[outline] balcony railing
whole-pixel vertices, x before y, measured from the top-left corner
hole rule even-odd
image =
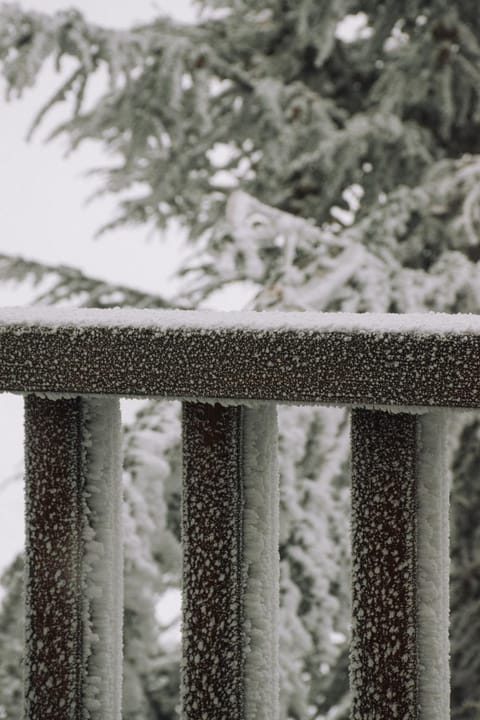
[[[182,719],[187,720],[277,720],[278,494],[275,405],[279,403],[340,405],[351,408],[352,472],[352,632],[350,669],[353,720],[436,720],[449,718],[448,625],[448,477],[445,458],[448,409],[480,407],[480,319],[472,316],[309,314],[59,310],[43,309],[6,309],[0,312],[0,390],[25,394],[27,563],[26,594],[26,720],[118,719],[120,715],[122,582],[121,575],[119,397],[154,397],[183,399],[184,486],[183,491],[183,620]]]

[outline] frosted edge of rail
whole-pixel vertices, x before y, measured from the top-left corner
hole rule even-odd
[[[418,431],[418,454],[417,458],[418,476],[417,499],[417,624],[419,675],[418,697],[422,720],[450,720],[449,623],[449,501],[450,481],[449,470],[446,456],[448,431],[450,420],[450,413],[436,411],[419,418]]]
[[[42,307],[12,307],[0,308],[0,332],[15,327],[28,327],[43,326],[49,329],[71,327],[153,328],[179,330],[197,329],[201,331],[247,329],[259,331],[266,330],[290,330],[355,333],[380,332],[426,334],[480,334],[480,316],[473,314],[419,313],[406,314],[286,312],[276,311],[234,311],[224,312],[209,310],[156,310],[117,308],[107,309]]]

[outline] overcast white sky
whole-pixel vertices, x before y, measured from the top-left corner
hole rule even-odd
[[[78,266],[92,275],[162,293],[178,261],[178,248],[173,237],[164,244],[157,241],[146,242],[146,230],[128,230],[118,231],[97,241],[93,240],[94,232],[114,215],[115,201],[107,199],[85,206],[84,200],[95,190],[96,180],[82,176],[86,170],[101,163],[102,157],[98,148],[93,144],[67,159],[63,157],[64,146],[60,143],[42,144],[43,130],[29,145],[24,140],[29,124],[42,102],[55,87],[56,79],[50,71],[41,77],[41,82],[21,99],[7,104],[1,92],[0,103],[0,194],[1,202],[0,225],[0,251],[49,262]],[[20,398],[0,395],[0,436],[2,440],[0,468],[0,573],[23,544],[23,489],[20,481],[7,482],[13,471],[21,471],[22,421],[22,402]],[[133,23],[147,21],[162,12],[187,21],[194,17],[189,0],[104,0],[26,0],[20,3],[22,7],[45,12],[52,12],[74,6],[83,11],[90,21],[110,26],[128,27]],[[23,304],[31,295],[27,289],[6,291],[0,287],[0,305]]]

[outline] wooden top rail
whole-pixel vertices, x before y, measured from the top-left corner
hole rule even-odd
[[[480,404],[480,316],[424,314],[409,315],[289,313],[235,313],[127,310],[81,310],[41,308],[1,309],[0,314],[0,390],[25,393],[39,392],[69,394],[205,399],[209,398],[243,400],[373,406],[405,405],[473,408]]]

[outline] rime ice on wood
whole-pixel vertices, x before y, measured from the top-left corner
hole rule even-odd
[[[243,527],[243,560],[245,572],[244,607],[244,629],[246,644],[245,671],[245,720],[271,720],[279,717],[278,620],[279,596],[279,507],[277,449],[277,427],[275,406],[268,405],[254,409],[245,408],[243,418],[243,484],[244,504]]]
[[[242,588],[242,506],[240,429],[242,412],[240,407],[186,403],[184,407],[183,427],[184,469],[182,545],[184,554],[183,571],[183,620],[182,717],[186,720],[243,720],[244,697],[242,679],[244,666]]]
[[[0,389],[21,392],[51,392],[90,395],[148,396],[196,399],[212,398],[241,401],[252,400],[351,405],[476,407],[480,405],[480,387],[476,381],[480,370],[480,317],[464,315],[449,316],[437,314],[398,315],[333,313],[279,313],[273,312],[227,313],[175,311],[65,310],[12,309],[0,312]]]
[[[419,416],[418,486],[417,493],[417,602],[419,685],[418,697],[421,720],[450,720],[449,632],[449,496],[450,488],[448,468],[446,457],[448,414],[443,411]]]
[[[82,605],[81,552],[82,548],[80,473],[78,448],[81,436],[81,409],[79,400],[59,400],[54,402],[31,396],[26,398],[25,431],[26,435],[26,605],[25,715],[28,720],[76,720],[81,706],[82,654],[81,630],[82,618]]]
[[[121,657],[121,593],[117,589],[121,581],[121,553],[119,541],[119,467],[120,445],[118,402],[109,400],[86,401],[79,398],[51,400],[28,396],[25,403],[26,459],[26,670],[25,674],[26,694],[25,716],[29,720],[97,720],[116,720],[120,717],[119,684]]]
[[[82,402],[83,477],[82,500],[83,560],[82,564],[83,620],[84,687],[83,698],[83,717],[89,720],[119,720],[121,716],[122,641],[123,607],[123,560],[121,522],[122,512],[121,465],[121,433],[119,404],[116,399],[90,399]]]
[[[446,720],[450,717],[449,696],[449,658],[448,635],[449,591],[448,518],[449,487],[446,458],[446,414],[439,411],[422,415],[355,410],[352,419],[352,521],[353,589],[351,673],[353,696],[353,720],[418,720]]]
[[[352,636],[350,668],[352,691],[352,720],[417,720],[416,577],[416,456],[417,416],[355,409],[352,414]]]
[[[187,403],[184,407],[184,461],[185,475],[183,509],[184,585],[183,645],[184,649],[182,701],[184,720],[225,720],[269,720],[278,717],[278,484],[276,458],[276,417],[274,407],[261,407],[256,409]]]

